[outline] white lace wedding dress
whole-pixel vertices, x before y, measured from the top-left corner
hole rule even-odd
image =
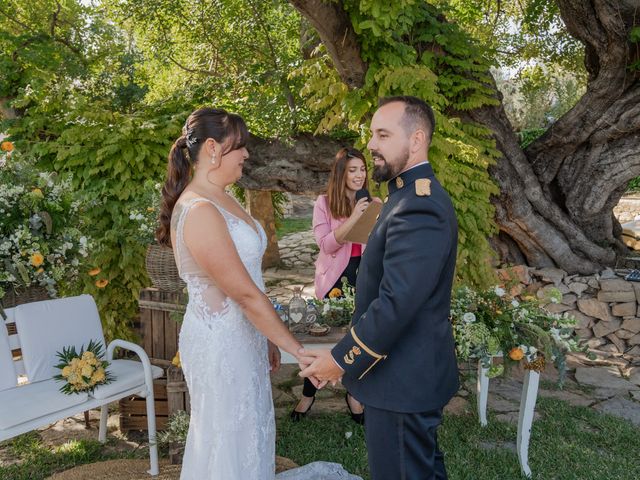
[[[181,475],[182,480],[273,480],[275,473],[275,427],[266,338],[250,323],[237,304],[225,295],[196,263],[184,244],[183,229],[191,208],[196,202],[209,202],[223,215],[232,239],[246,269],[257,286],[264,291],[261,269],[262,256],[266,247],[266,236],[259,223],[253,220],[253,227],[207,199],[199,198],[175,206],[172,218],[172,227],[175,231],[176,260],[181,276],[188,286],[189,300],[180,334],[179,347],[182,365],[191,400],[191,416]]]
[[[252,219],[253,227],[208,199],[199,198],[176,204],[172,217],[172,229],[175,238],[176,260],[180,275],[187,284],[189,299],[180,334],[179,347],[182,366],[191,399],[191,415],[180,480],[271,480],[275,478],[285,480],[362,480],[346,471],[338,464],[320,461],[311,463],[275,476],[275,422],[269,370],[267,340],[249,321],[236,303],[226,296],[197,264],[184,244],[184,225],[192,206],[198,202],[208,202],[218,209],[225,219],[229,232],[244,266],[257,286],[264,292],[261,264],[267,241],[265,233],[259,223]]]

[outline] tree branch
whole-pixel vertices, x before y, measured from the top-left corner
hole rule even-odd
[[[546,184],[551,183],[558,173],[564,159],[572,155],[577,147],[587,141],[594,132],[603,114],[630,89],[637,85],[640,76],[638,72],[630,72],[627,68],[627,60],[629,53],[628,36],[632,23],[626,24],[621,17],[632,18],[631,2],[618,2],[614,0],[557,0],[561,10],[561,14],[571,34],[584,43],[586,47],[587,66],[591,65],[590,69],[591,75],[586,92],[574,107],[556,122],[551,127],[544,135],[532,143],[527,149],[527,155],[541,181]],[[619,12],[626,5],[627,11]]]
[[[245,163],[243,176],[238,183],[245,188],[253,190],[267,190],[286,191],[296,193],[319,193],[323,191],[327,183],[329,173],[335,157],[335,152],[341,148],[347,146],[347,142],[337,140],[324,136],[316,136],[309,134],[301,134],[287,142],[274,139],[267,140],[251,135],[247,147],[251,154],[251,160]]]
[[[342,80],[351,88],[358,88],[363,85],[367,66],[361,57],[359,45],[348,14],[344,11],[340,2],[329,2],[321,0],[290,0],[291,4],[310,21],[318,33],[329,54],[334,61],[334,65]]]

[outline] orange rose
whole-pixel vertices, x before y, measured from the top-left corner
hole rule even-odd
[[[334,288],[330,291],[329,296],[329,298],[337,298],[341,296],[342,296],[342,291],[338,288]]]
[[[7,152],[10,152],[14,150],[14,146],[12,142],[8,141],[5,141],[0,144],[0,150]]]
[[[89,276],[94,276],[98,275],[101,271],[101,269],[99,268],[95,268],[91,270],[88,273]]]
[[[44,260],[43,256],[40,252],[36,252],[30,256],[30,263],[35,267],[39,267],[43,264]]]
[[[519,361],[520,360],[524,357],[524,353],[522,349],[518,347],[515,347],[509,351],[509,358],[515,361]]]
[[[95,285],[99,288],[103,288],[107,286],[109,282],[108,280],[104,279],[100,280],[95,281]]]

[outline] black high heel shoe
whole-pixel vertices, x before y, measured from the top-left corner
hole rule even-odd
[[[303,412],[299,412],[295,410],[295,408],[291,411],[290,416],[291,420],[295,422],[297,422],[307,415],[313,405],[315,401],[316,397],[314,396],[311,403],[307,409],[307,410]]]
[[[354,422],[360,425],[364,425],[364,412],[362,413],[354,413],[351,408],[349,401],[349,396],[351,395],[347,392],[345,395],[345,401],[346,403],[351,417]]]

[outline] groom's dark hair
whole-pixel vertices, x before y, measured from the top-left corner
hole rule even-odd
[[[393,96],[389,97],[385,97],[379,100],[378,107],[381,107],[387,104],[395,102],[399,102],[405,104],[405,109],[401,124],[408,136],[416,130],[420,128],[424,129],[427,135],[427,139],[430,145],[435,127],[435,117],[432,108],[422,99],[412,96]]]

